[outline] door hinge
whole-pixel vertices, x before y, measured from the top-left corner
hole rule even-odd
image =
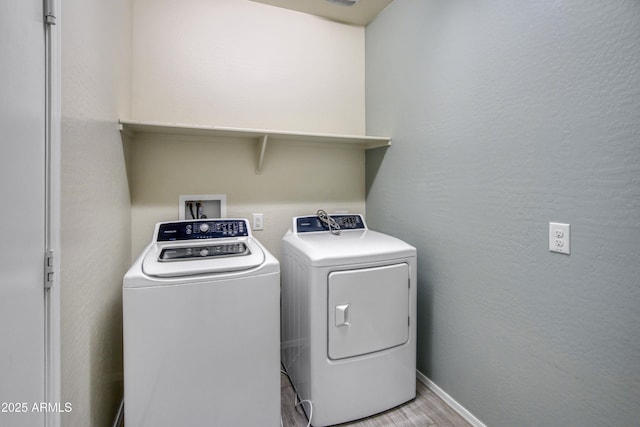
[[[56,23],[55,8],[55,0],[44,0],[44,20],[45,24],[51,25],[55,25]]]
[[[50,289],[54,282],[54,253],[52,250],[48,250],[45,254],[45,266],[44,275],[45,273],[44,283],[45,289]]]

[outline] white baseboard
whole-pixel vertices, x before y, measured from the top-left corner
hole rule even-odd
[[[416,371],[417,379],[435,394],[439,397],[461,416],[474,427],[485,427],[487,426],[459,403],[450,396],[436,384],[419,371]]]

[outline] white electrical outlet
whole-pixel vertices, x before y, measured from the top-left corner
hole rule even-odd
[[[570,224],[559,223],[549,222],[549,250],[553,252],[563,253],[566,254],[570,254]]]
[[[263,214],[261,213],[255,213],[253,214],[252,229],[255,230],[263,230]]]

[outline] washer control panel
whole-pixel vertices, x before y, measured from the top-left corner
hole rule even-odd
[[[158,261],[162,262],[179,261],[208,258],[220,257],[241,256],[248,255],[251,253],[248,248],[244,243],[239,242],[237,243],[226,243],[207,246],[177,247],[166,248],[161,251]]]
[[[160,223],[157,228],[156,241],[170,241],[185,240],[208,239],[239,237],[244,237],[249,236],[249,224],[247,219],[209,219],[207,220],[183,221]]]
[[[294,218],[295,232],[298,233],[329,231],[329,227],[317,216],[304,216]],[[333,214],[328,216],[336,222],[342,231],[347,230],[367,229],[366,225],[361,215],[357,214]]]

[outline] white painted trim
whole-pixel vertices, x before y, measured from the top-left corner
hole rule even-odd
[[[48,248],[54,251],[54,285],[46,291],[45,302],[45,338],[45,398],[48,403],[59,403],[63,409],[66,403],[61,401],[61,341],[60,318],[60,295],[61,281],[60,266],[61,251],[60,247],[61,213],[61,34],[60,3],[51,1],[49,5],[55,17],[55,24],[49,26],[47,37],[47,59],[48,65],[47,82],[49,118],[48,140],[49,155],[48,168],[48,207],[47,211],[48,237]],[[48,411],[45,416],[45,427],[61,427],[61,414],[57,411]]]
[[[439,397],[454,410],[474,427],[486,427],[486,425],[460,404],[426,376],[418,370],[416,372],[417,379],[422,383],[430,390]]]

